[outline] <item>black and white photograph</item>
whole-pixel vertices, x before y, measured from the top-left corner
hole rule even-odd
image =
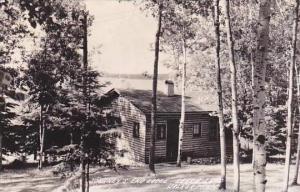
[[[0,0],[0,192],[296,192],[300,192],[300,53],[299,0]]]

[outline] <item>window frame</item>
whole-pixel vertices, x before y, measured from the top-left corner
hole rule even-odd
[[[156,128],[156,138],[158,141],[161,140],[166,140],[167,136],[167,123],[157,123]],[[161,128],[159,130],[159,125],[164,125],[164,135],[163,133],[164,137],[158,137],[162,135]],[[158,134],[159,133],[161,134]]]
[[[202,123],[200,122],[196,123],[194,123],[193,126],[192,130],[193,132],[193,138],[197,138],[202,137]],[[198,126],[199,133],[197,134],[195,134],[195,126]]]
[[[138,122],[133,122],[133,138],[140,138],[140,123]]]

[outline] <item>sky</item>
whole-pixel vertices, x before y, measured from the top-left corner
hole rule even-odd
[[[98,48],[100,47],[101,54],[95,54],[92,58],[92,64],[97,70],[112,73],[124,73],[128,74],[137,73],[142,73],[146,71],[152,73],[153,69],[154,55],[154,51],[150,49],[154,45],[157,22],[156,19],[150,16],[147,17],[145,13],[140,10],[139,7],[131,2],[125,1],[120,2],[117,0],[86,0],[87,7],[90,12],[95,18],[93,25],[91,28],[91,35],[89,38],[89,49]],[[162,65],[160,65],[160,73],[166,73],[169,71]]]

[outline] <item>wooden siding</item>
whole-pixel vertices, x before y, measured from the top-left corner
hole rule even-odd
[[[122,139],[126,142],[126,146],[129,146],[129,151],[131,156],[137,161],[145,162],[145,140],[146,132],[145,134],[146,126],[146,118],[142,111],[141,111],[135,107],[132,103],[125,98],[124,97],[120,97],[115,101],[113,103],[113,107],[115,111],[120,118],[121,118],[123,134],[122,134],[124,138],[120,138]],[[140,124],[139,133],[139,138],[133,137],[133,125],[135,122]]]
[[[183,136],[183,144],[182,148],[183,156],[202,157],[208,157],[217,156],[220,154],[220,150],[219,137],[218,137],[214,140],[210,140],[209,135],[209,129],[210,117],[207,115],[187,115],[187,119],[185,123],[184,131]],[[201,135],[198,137],[194,137],[193,134],[193,125],[196,124],[201,124]]]
[[[127,99],[123,97],[120,97],[113,102],[113,108],[117,114],[121,118],[123,134],[121,139],[125,142],[126,147],[131,154],[130,155],[137,161],[148,163],[150,143],[150,123],[151,121],[150,114],[145,114],[135,106]],[[216,157],[220,156],[220,150],[219,133],[216,140],[212,141],[209,138],[209,125],[210,121],[214,117],[209,116],[207,112],[187,112],[186,117],[183,138],[182,155],[184,160],[188,155],[194,158],[207,157]],[[168,130],[167,128],[166,139],[160,140],[156,140],[155,149],[155,153],[156,161],[159,162],[166,161],[167,157],[167,144]],[[167,124],[168,120],[180,120],[180,113],[158,113],[157,118],[157,124],[162,123]],[[193,125],[201,123],[201,137],[193,137]],[[133,126],[134,122],[138,122],[140,125],[139,134],[138,138],[133,137]],[[232,141],[227,142],[227,155],[232,155]]]
[[[184,159],[188,156],[192,156],[193,158],[206,157],[211,157],[220,156],[220,147],[219,134],[217,135],[217,139],[212,142],[209,138],[209,126],[210,120],[214,118],[207,114],[200,113],[186,113],[186,117],[184,131],[183,136],[182,155]],[[157,161],[166,161],[167,145],[167,139],[161,140],[156,141],[155,146],[155,153]],[[180,113],[176,114],[158,114],[157,119],[157,123],[165,123],[169,120],[180,119]],[[150,115],[147,115],[147,121],[146,142],[145,157],[147,163],[149,156],[150,136]],[[193,137],[193,125],[201,122],[201,131],[202,133],[200,137]],[[229,142],[227,146],[227,154],[231,156],[232,150],[232,144]],[[167,135],[168,138],[168,132]]]

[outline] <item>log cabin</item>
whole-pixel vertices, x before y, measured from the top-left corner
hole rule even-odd
[[[151,107],[152,99],[152,90],[146,90],[126,89],[128,90],[110,89],[105,95],[112,105],[113,113],[119,117],[121,122],[122,138],[123,142],[129,147],[129,151],[134,159],[139,162],[148,163],[150,146]],[[183,134],[182,157],[183,161],[188,157],[192,158],[215,157],[220,157],[220,152],[219,132],[218,119],[216,116],[211,115],[216,109],[215,107],[203,104],[199,104],[193,101],[192,97],[186,97],[186,106],[184,130]],[[155,162],[171,162],[176,161],[178,150],[179,124],[181,107],[181,95],[174,94],[174,83],[170,80],[165,81],[166,89],[164,92],[159,91],[157,94],[157,124],[155,132]],[[227,153],[231,153],[232,149],[232,143],[230,138],[231,134],[227,133]]]

